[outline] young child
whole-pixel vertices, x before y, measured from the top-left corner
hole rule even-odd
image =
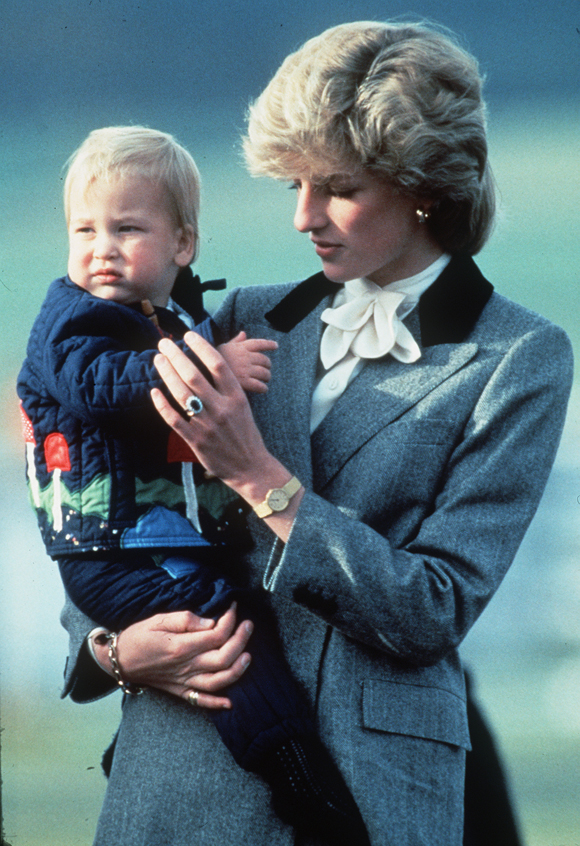
[[[222,341],[202,304],[202,285],[189,266],[198,252],[199,174],[191,156],[169,135],[141,127],[111,127],[92,132],[70,160],[64,191],[69,240],[68,275],[53,282],[33,327],[18,384],[27,445],[27,471],[30,493],[48,554],[57,560],[66,590],[80,609],[98,624],[114,632],[156,613],[182,609],[217,618],[237,599],[243,619],[251,606],[256,624],[250,643],[251,665],[239,681],[228,689],[232,710],[206,710],[238,764],[260,774],[272,787],[274,808],[287,823],[323,835],[328,843],[367,843],[366,832],[356,806],[335,765],[318,738],[307,704],[285,661],[266,605],[240,587],[241,576],[231,559],[243,557],[245,510],[229,489],[216,479],[208,479],[187,446],[168,428],[155,411],[149,394],[153,387],[164,388],[153,364],[160,335],[179,341],[190,327],[214,344]],[[243,333],[219,347],[244,389],[265,391],[270,363],[264,353],[275,348],[274,342],[247,339]],[[125,692],[133,692],[122,681],[118,665],[116,676]],[[184,343],[181,347],[196,361],[195,356]]]

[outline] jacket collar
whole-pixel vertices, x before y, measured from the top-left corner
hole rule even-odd
[[[207,281],[202,283],[199,276],[193,274],[191,267],[187,266],[178,272],[171,294],[172,299],[191,316],[196,324],[202,322],[208,315],[203,305],[203,293],[208,290],[222,290],[226,288],[226,279],[220,279]]]
[[[418,310],[422,347],[448,343],[461,343],[467,338],[492,294],[493,286],[484,277],[471,257],[466,255],[456,255],[420,299]],[[329,281],[321,271],[300,283],[272,309],[264,316],[274,328],[283,332],[291,331],[327,297],[336,292],[336,283]]]

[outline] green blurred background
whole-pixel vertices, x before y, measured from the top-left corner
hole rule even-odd
[[[117,123],[141,123],[174,133],[192,152],[203,174],[202,249],[197,268],[203,279],[226,275],[229,286],[298,279],[319,269],[307,239],[292,230],[292,196],[283,186],[249,178],[242,167],[238,141],[247,102],[260,91],[286,54],[325,27],[348,20],[428,17],[456,31],[480,60],[488,78],[491,157],[502,199],[497,231],[477,261],[499,291],[563,325],[580,351],[579,83],[580,3],[568,0],[549,6],[539,2],[484,0],[471,8],[451,2],[318,2],[223,2],[219,7],[205,0],[193,4],[64,0],[49,7],[38,0],[26,0],[2,14],[0,63],[3,82],[0,171],[0,313],[2,317],[0,387],[1,616],[0,623],[3,824],[6,841],[14,846],[78,846],[90,844],[105,786],[99,759],[119,720],[120,696],[82,708],[58,699],[67,640],[57,621],[63,597],[55,567],[44,555],[26,496],[14,383],[30,327],[49,282],[66,269],[66,240],[61,208],[62,164],[92,128]],[[580,489],[578,449],[580,399],[576,387],[556,465],[539,511],[505,583],[464,644],[465,659],[474,673],[477,697],[501,746],[525,846],[577,846],[580,842]],[[207,303],[213,309],[222,297],[216,293]]]

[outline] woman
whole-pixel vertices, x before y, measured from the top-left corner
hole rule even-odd
[[[194,393],[204,410],[187,420],[158,391],[153,400],[165,420],[189,443],[209,472],[220,477],[256,511],[248,520],[255,544],[247,562],[253,586],[268,592],[292,668],[307,689],[318,718],[320,735],[334,756],[360,808],[373,846],[458,846],[462,841],[465,750],[469,748],[464,679],[456,649],[501,582],[539,502],[557,447],[571,381],[571,346],[561,329],[496,294],[470,258],[485,244],[493,219],[493,183],[488,163],[480,79],[475,61],[441,33],[421,26],[357,23],[332,28],[288,58],[251,111],[245,149],[251,172],[289,180],[297,190],[296,227],[311,238],[324,271],[300,284],[234,291],[215,317],[228,335],[243,330],[278,342],[269,394],[247,400],[218,353],[196,336],[190,344],[212,373],[212,387],[169,341],[162,341],[157,366],[177,404],[183,408]],[[243,671],[245,636],[230,617],[208,632],[173,634],[163,628],[196,627],[195,619],[165,617],[126,629],[119,641],[119,660],[126,679],[155,688],[127,702],[96,843],[292,844],[295,836],[274,817],[263,783],[232,766],[201,709],[185,704],[192,689],[202,692],[198,704],[213,705],[221,687]],[[71,678],[80,699],[98,692],[85,652]],[[69,607],[67,614],[75,645],[83,640],[91,626]],[[213,637],[211,645],[193,644],[194,637]],[[95,658],[107,669],[107,656],[97,649]]]

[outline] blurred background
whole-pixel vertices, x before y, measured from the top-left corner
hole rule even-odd
[[[62,592],[55,566],[44,554],[27,500],[14,382],[25,351],[26,338],[50,280],[65,273],[67,249],[61,199],[63,163],[91,129],[112,124],[140,123],[171,132],[194,154],[203,176],[201,256],[196,267],[202,278],[227,277],[228,287],[304,278],[320,268],[307,240],[292,230],[292,195],[282,186],[246,176],[238,144],[248,102],[260,92],[286,54],[330,25],[357,19],[430,19],[451,28],[480,61],[487,78],[491,155],[503,204],[495,235],[477,260],[498,291],[564,325],[580,355],[580,217],[577,210],[580,193],[580,5],[578,1],[484,0],[462,5],[453,0],[395,0],[389,2],[245,0],[240,2],[117,0],[24,0],[2,11],[0,62],[2,85],[0,180],[0,351],[0,598],[2,811],[5,840],[13,846],[80,846],[90,844],[105,786],[99,759],[119,720],[120,695],[83,708],[58,699],[67,641],[58,621]],[[464,645],[465,658],[474,673],[477,698],[492,727],[505,763],[525,846],[576,846],[580,841],[580,553],[579,393],[576,387],[557,461],[541,507],[509,575]],[[222,295],[216,293],[207,303],[215,309]]]

